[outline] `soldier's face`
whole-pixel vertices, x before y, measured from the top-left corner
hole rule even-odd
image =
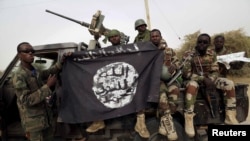
[[[155,45],[158,46],[159,45],[162,38],[159,32],[155,31],[156,32],[151,32],[150,37],[151,42]]]
[[[32,46],[28,44],[24,44],[20,47],[19,54],[18,52],[19,57],[21,60],[22,61],[26,63],[32,63],[34,60],[34,54],[35,52]]]
[[[146,25],[141,25],[137,27],[138,32],[141,33],[145,31],[146,29]]]
[[[118,35],[113,36],[109,37],[109,40],[113,46],[118,45],[120,45],[120,36]]]
[[[214,40],[214,45],[216,49],[222,49],[224,45],[224,39],[222,38],[218,38]]]
[[[205,36],[200,36],[197,41],[197,49],[199,52],[202,51],[206,51],[210,44],[210,42],[209,37]]]

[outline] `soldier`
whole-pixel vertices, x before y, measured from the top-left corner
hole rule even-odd
[[[108,37],[108,41],[113,45],[111,46],[116,46],[121,44],[121,36],[119,31],[115,29],[113,29],[109,32]]]
[[[139,31],[138,32],[138,33],[134,40],[134,43],[142,41],[150,41],[150,30],[147,29],[147,25],[145,21],[143,19],[139,19],[135,21],[135,30]],[[144,115],[145,110],[142,110],[137,113],[137,119],[135,127],[135,131],[138,132],[141,137],[145,138],[149,138],[150,134],[146,126],[145,121],[145,113]]]
[[[190,137],[194,137],[195,133],[193,123],[193,118],[195,115],[194,110],[194,106],[196,98],[198,91],[199,85],[203,84],[207,88],[211,88],[216,87],[217,89],[221,89],[224,93],[226,118],[225,119],[225,124],[238,124],[236,117],[236,106],[235,87],[233,81],[222,77],[218,77],[219,71],[218,64],[216,58],[216,54],[210,49],[208,49],[211,43],[211,39],[209,35],[205,33],[198,35],[195,50],[193,51],[188,51],[183,55],[185,60],[187,56],[190,58],[188,62],[183,69],[183,77],[186,81],[185,108],[184,114],[185,120],[185,130],[186,134]]]
[[[216,53],[218,55],[224,55],[232,53],[232,51],[231,51],[224,45],[225,41],[225,37],[222,35],[219,35],[215,36],[213,44],[214,44],[214,48],[213,49]],[[223,63],[218,63],[219,65],[219,71],[221,76],[223,77],[227,77],[228,71],[229,71]],[[230,65],[230,68],[235,69],[241,69],[243,67],[244,63],[245,62],[239,61],[234,61],[236,62],[232,62],[228,65]]]
[[[161,117],[159,131],[159,133],[163,135],[168,137],[169,140],[175,140],[178,138],[171,113],[171,109],[176,109],[177,105],[178,95],[179,97],[180,92],[179,90],[180,84],[176,83],[176,82],[166,87],[165,82],[169,81],[177,70],[179,66],[179,61],[173,49],[168,47],[165,40],[163,39],[162,38],[161,32],[157,29],[153,29],[150,34],[150,38],[151,42],[159,48],[164,50],[164,62],[163,67],[166,69],[163,69],[160,93],[159,106],[159,110],[163,113]]]
[[[147,29],[147,25],[145,21],[143,19],[139,19],[135,21],[135,29],[136,31],[137,29],[138,33],[134,40],[134,43],[141,41],[149,41],[150,39],[150,30]]]
[[[22,126],[25,132],[26,137],[31,141],[53,141],[53,128],[54,130],[53,123],[52,110],[50,105],[47,100],[52,96],[52,89],[55,85],[57,80],[56,75],[61,69],[62,65],[61,62],[57,62],[54,66],[47,70],[41,71],[35,68],[32,64],[34,60],[34,54],[35,52],[32,46],[27,42],[21,42],[17,47],[17,52],[21,62],[19,67],[15,73],[13,79],[13,83],[15,91],[17,98],[17,104],[19,112],[21,119]],[[71,53],[67,53],[66,56],[71,55]],[[47,79],[45,84],[42,82]]]
[[[107,35],[108,41],[111,42],[112,46],[120,45],[121,43],[121,39],[120,32],[118,30],[114,29],[112,29],[112,31],[111,29]],[[97,120],[99,121],[94,121],[86,130],[87,132],[92,133],[96,132],[101,129],[105,128],[105,122],[102,120]]]

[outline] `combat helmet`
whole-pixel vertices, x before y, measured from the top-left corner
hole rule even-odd
[[[135,30],[136,30],[138,26],[145,25],[147,26],[146,22],[142,19],[139,19],[135,21]]]
[[[113,36],[120,35],[120,32],[118,30],[114,29],[113,29],[109,31],[107,35],[108,39],[109,38]]]

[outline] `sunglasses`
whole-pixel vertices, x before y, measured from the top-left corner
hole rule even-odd
[[[26,53],[30,53],[34,54],[35,52],[36,51],[32,49],[28,49],[26,50],[21,50],[18,52]]]
[[[203,43],[204,44],[208,44],[210,42],[206,40],[199,40],[198,42],[199,44]]]

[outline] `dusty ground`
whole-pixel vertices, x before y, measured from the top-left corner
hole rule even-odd
[[[239,83],[244,83],[249,84],[248,91],[248,96],[250,99],[250,78],[246,77],[227,77],[232,80],[236,83],[238,82]],[[243,124],[250,124],[250,106],[249,108],[248,116],[246,120],[247,121],[240,123]]]

